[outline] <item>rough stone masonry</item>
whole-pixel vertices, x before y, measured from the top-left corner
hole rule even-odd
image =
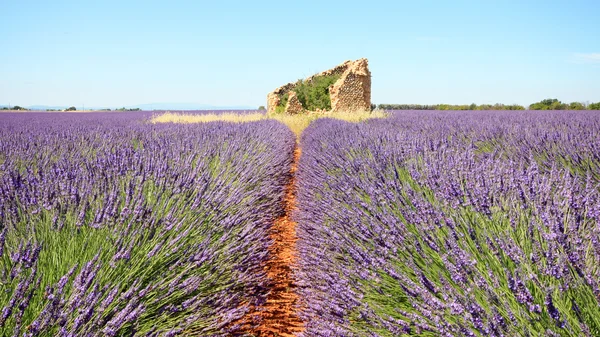
[[[311,76],[303,80],[306,82],[311,82],[313,78],[319,76],[342,75],[334,84],[329,87],[329,91],[331,102],[331,112],[346,111],[344,112],[361,111],[369,111],[371,107],[371,74],[368,68],[368,61],[365,57],[354,61],[347,61],[333,68]],[[276,89],[267,95],[267,113],[274,113],[281,101],[281,97],[289,92],[289,96],[285,111],[287,113],[294,114],[306,112],[297,97],[293,91],[298,82],[290,82]]]

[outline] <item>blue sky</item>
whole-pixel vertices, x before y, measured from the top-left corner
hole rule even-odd
[[[566,101],[600,101],[600,1],[511,1],[332,1],[111,1],[45,1],[1,0],[0,5],[0,104],[102,106],[114,107],[157,102],[190,102],[225,106],[239,105],[256,106],[266,104],[266,93],[280,85],[331,67],[348,59],[368,57],[372,74],[372,98],[374,103],[512,103],[527,104],[550,97]]]

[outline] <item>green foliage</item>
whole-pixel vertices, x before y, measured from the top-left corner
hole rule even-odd
[[[585,106],[582,103],[578,102],[572,102],[571,104],[570,102],[568,109],[571,110],[585,110]]]
[[[600,102],[596,102],[598,103],[593,103],[588,106],[588,109],[591,110],[600,110]]]
[[[331,110],[331,102],[329,88],[332,85],[339,79],[341,75],[330,75],[328,76],[319,76],[315,77],[309,82],[301,80],[297,81],[297,86],[293,89],[297,94],[300,102],[304,108],[310,111],[315,111],[319,109],[327,110]]]
[[[258,107],[258,110],[261,111],[266,111],[266,110],[265,106],[262,106],[262,105]]]
[[[569,107],[569,105],[563,103],[557,99],[545,99],[541,101],[531,104],[529,107],[530,110],[567,110]]]
[[[328,76],[319,76],[313,77],[311,81],[298,80],[294,89],[292,89],[297,95],[300,102],[304,109],[311,111],[315,111],[320,109],[325,110],[331,110],[331,102],[329,90],[329,87],[337,81],[342,75],[330,75]],[[284,113],[289,97],[289,93],[286,93],[280,96],[280,101],[275,110],[276,113]]]
[[[13,106],[11,110],[17,110],[22,111],[29,110],[25,108],[17,105],[15,106]]]
[[[76,107],[72,106],[68,108],[64,111],[76,111],[77,109]]]
[[[546,106],[550,106],[560,104],[562,103],[557,99],[545,99],[539,102],[539,103]]]
[[[281,95],[279,104],[276,107],[275,112],[278,113],[283,113],[285,112],[285,108],[287,104],[289,97],[289,93],[284,93],[286,94]]]

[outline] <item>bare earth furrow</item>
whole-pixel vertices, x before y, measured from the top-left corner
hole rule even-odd
[[[270,234],[273,243],[269,249],[269,259],[265,266],[266,273],[270,281],[270,291],[265,304],[252,310],[243,320],[245,327],[244,331],[255,336],[279,336],[290,337],[297,333],[303,331],[303,324],[297,313],[298,296],[296,292],[296,285],[292,268],[296,261],[296,223],[291,219],[291,215],[296,206],[296,188],[295,173],[297,169],[297,164],[301,153],[300,149],[296,148],[290,171],[292,177],[286,187],[284,203],[284,214],[275,221]],[[255,326],[252,322],[259,322]]]

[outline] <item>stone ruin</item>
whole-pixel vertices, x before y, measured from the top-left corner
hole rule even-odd
[[[342,111],[346,112],[361,111],[371,111],[371,74],[368,67],[368,60],[365,58],[354,61],[347,61],[333,68],[311,76],[303,81],[309,83],[315,78],[321,76],[341,75],[339,79],[329,87],[329,92],[331,103],[331,108],[330,112],[335,112]],[[282,97],[288,93],[288,99],[285,109],[285,113],[294,114],[305,113],[310,112],[303,107],[294,90],[299,82],[290,82],[276,89],[267,95],[267,113],[275,113],[277,108],[281,103]]]

